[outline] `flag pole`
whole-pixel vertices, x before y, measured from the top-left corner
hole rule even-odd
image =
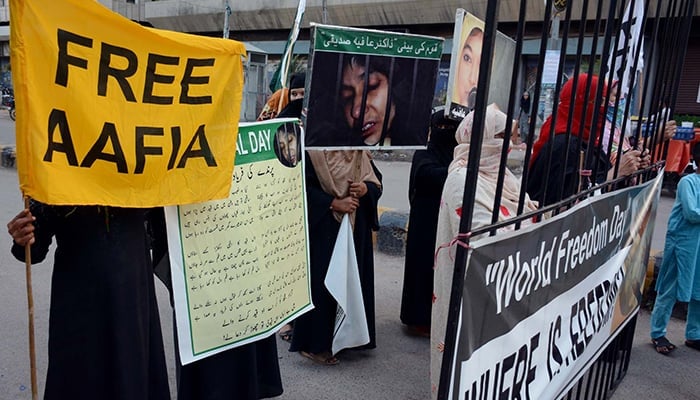
[[[223,36],[224,40],[229,38],[230,25],[230,16],[232,12],[228,0],[226,0],[225,5],[224,23],[223,32]]]
[[[322,22],[323,24],[327,24],[327,0],[323,0],[322,3]]]
[[[31,389],[32,393],[32,400],[38,400],[38,395],[36,369],[35,334],[34,336],[34,311],[31,274],[31,244],[27,243],[25,246],[25,268],[28,306],[28,320],[30,363]],[[29,198],[24,195],[24,208],[29,210]]]
[[[287,87],[287,81],[290,64],[292,59],[293,49],[299,33],[306,6],[306,0],[299,0],[293,24],[277,70],[273,76],[273,81],[271,84],[271,90],[274,92],[279,89],[283,89]],[[282,101],[280,101],[278,107],[278,114],[281,110]]]

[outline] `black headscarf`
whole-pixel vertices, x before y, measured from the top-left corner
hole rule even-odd
[[[305,83],[306,75],[304,72],[297,72],[299,73],[294,73],[290,78],[290,82],[289,89],[303,88],[305,87]]]
[[[302,110],[303,99],[298,99],[293,101],[292,102],[290,98],[292,89],[304,88],[305,84],[306,74],[302,72],[291,74],[289,87],[288,98],[289,103],[285,107],[277,116],[277,118],[287,117],[291,117],[300,118]]]
[[[431,119],[429,140],[427,146],[427,150],[419,150],[415,152],[412,163],[409,178],[409,202],[413,206],[418,191],[422,190],[424,195],[433,196],[435,201],[439,202],[443,185],[448,173],[448,168],[453,158],[454,149],[457,145],[455,134],[458,124],[456,121],[446,118],[442,110],[432,114]],[[426,188],[424,184],[419,183],[418,175],[426,175],[431,176],[432,185],[438,184],[440,189],[428,189],[433,187]],[[422,189],[417,186],[421,185]]]
[[[291,101],[291,97],[290,99],[292,89],[305,88],[305,84],[306,76],[305,72],[299,72],[291,75],[290,80],[288,96],[288,100]]]
[[[298,99],[289,102],[282,111],[278,114],[276,118],[284,118],[288,117],[293,118],[300,118],[302,113],[303,103],[304,99]]]
[[[455,133],[459,123],[445,117],[444,111],[437,111],[432,114],[430,126],[430,135],[427,147],[427,151],[435,155],[440,162],[446,166],[452,161],[454,149],[457,144],[455,137]]]

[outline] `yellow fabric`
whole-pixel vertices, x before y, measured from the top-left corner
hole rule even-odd
[[[237,41],[203,37],[147,28],[110,11],[95,1],[77,0],[11,0],[11,64],[16,97],[17,121],[16,128],[18,170],[21,190],[28,196],[49,204],[97,204],[130,207],[145,207],[192,203],[227,197],[230,189],[243,84],[242,57],[245,53],[245,46]]]

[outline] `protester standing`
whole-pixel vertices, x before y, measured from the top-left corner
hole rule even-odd
[[[353,236],[370,342],[360,348],[370,349],[375,347],[374,270],[372,230],[378,230],[377,204],[382,192],[381,175],[372,162],[369,151],[309,151],[306,166],[306,185],[308,209],[311,294],[315,308],[296,319],[290,350],[323,365],[335,365],[339,360],[331,353],[337,304],[325,286],[324,282],[342,219],[345,214],[350,214],[353,225]]]
[[[658,273],[656,286],[657,294],[651,318],[651,340],[657,352],[666,355],[676,348],[666,337],[666,329],[676,301],[688,302],[688,306],[685,335],[687,346],[700,351],[700,239],[700,172],[700,168],[694,173],[681,178],[678,184],[675,202],[669,217],[662,263]],[[696,164],[700,166],[700,144],[696,144],[693,150],[693,158]]]
[[[430,335],[430,320],[432,304],[434,255],[438,213],[444,184],[447,177],[447,169],[453,157],[453,152],[456,145],[455,134],[457,122],[446,118],[443,111],[437,111],[431,116],[430,134],[427,149],[416,151],[412,162],[409,181],[409,195],[410,211],[406,244],[406,254],[400,319],[407,326],[409,334],[426,337]]]
[[[51,295],[49,323],[48,366],[44,399],[166,400],[170,398],[161,330],[154,288],[153,270],[144,226],[148,216],[148,210],[98,206],[53,206],[31,201],[29,206],[8,223],[8,230],[13,239],[12,253],[18,260],[25,261],[25,245],[31,245],[32,263],[41,263],[45,258],[54,237],[56,241],[55,259],[51,285]]]
[[[462,216],[462,206],[471,141],[474,112],[470,112],[458,126],[456,134],[457,145],[454,151],[454,159],[448,167],[448,176],[444,186],[439,212],[436,245],[436,258],[434,282],[434,299],[431,322],[431,370],[431,387],[432,399],[436,398],[443,354],[454,265],[454,247],[458,241],[467,241],[458,237],[460,221]],[[503,137],[506,126],[507,116],[493,104],[487,107],[483,128],[484,129],[472,219],[472,229],[491,224],[498,180],[501,153],[504,145]],[[498,217],[499,222],[516,216],[521,188],[519,179],[506,168],[504,178]],[[537,204],[526,195],[524,199],[523,213],[537,210]],[[498,231],[513,230],[513,224]],[[471,237],[470,241],[474,241],[478,237]],[[530,222],[523,220],[523,225]]]
[[[518,125],[519,126],[521,143],[527,143],[527,138],[529,134],[530,122],[530,117],[531,103],[530,96],[528,91],[524,91],[521,97],[520,102],[519,122]]]
[[[599,79],[597,75],[580,74],[574,87],[575,78],[569,79],[561,89],[556,115],[549,116],[542,126],[538,140],[534,143],[532,157],[529,168],[529,179],[527,183],[527,191],[531,198],[546,206],[567,198],[590,186],[596,185],[615,178],[629,175],[650,164],[650,155],[642,150],[632,149],[622,154],[617,171],[598,139],[604,127],[606,111],[602,101],[599,109],[594,111]],[[606,95],[606,89],[602,95]]]

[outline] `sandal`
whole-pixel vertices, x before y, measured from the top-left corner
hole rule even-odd
[[[691,340],[689,339],[685,341],[685,345],[688,347],[692,348],[692,349],[700,351],[700,340]]]
[[[430,338],[430,328],[429,326],[421,325],[409,325],[405,328],[407,329],[407,333],[411,336],[419,337]]]
[[[652,338],[651,341],[654,346],[656,351],[660,354],[665,355],[669,355],[672,351],[676,349],[676,346],[671,343],[665,336],[662,336],[658,338]],[[700,345],[700,340],[697,344]],[[689,343],[686,341],[686,345]]]
[[[339,360],[328,352],[320,353],[313,353],[302,351],[299,353],[304,357],[309,359],[321,365],[330,366],[339,364]]]
[[[278,333],[280,337],[283,341],[290,342],[292,341],[293,329],[293,328],[290,324],[286,324],[286,325],[282,327]]]

